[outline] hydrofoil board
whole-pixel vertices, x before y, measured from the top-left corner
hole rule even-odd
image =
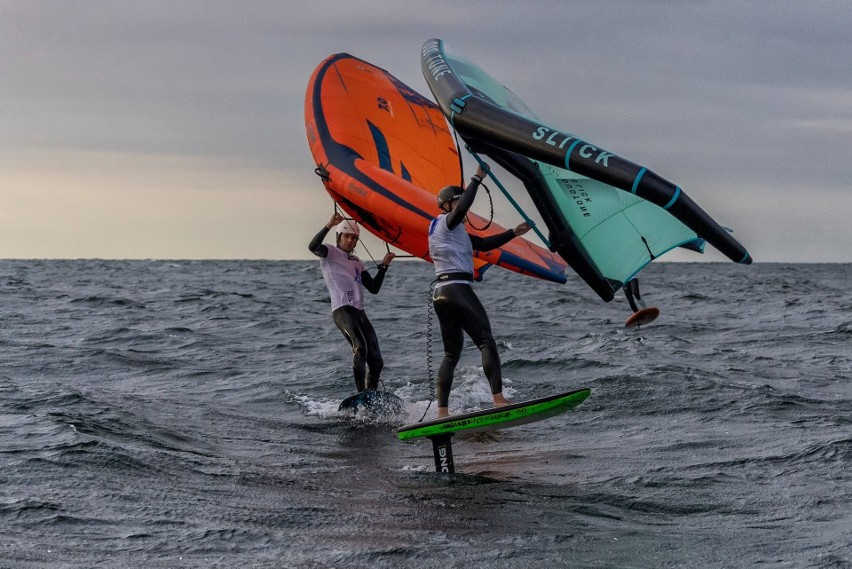
[[[424,437],[434,437],[462,431],[471,432],[487,431],[507,428],[546,419],[574,408],[588,398],[591,392],[588,387],[578,390],[533,400],[448,417],[431,421],[406,425],[398,429],[398,436],[401,441]]]
[[[389,391],[365,390],[344,399],[339,406],[338,411],[356,413],[363,410],[377,414],[395,414],[403,411],[403,403],[401,399]]]
[[[635,312],[626,320],[625,327],[630,327],[646,325],[651,323],[659,316],[660,312],[659,308],[655,307],[648,307]]]

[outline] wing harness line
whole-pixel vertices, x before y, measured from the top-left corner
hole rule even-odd
[[[494,182],[508,200],[525,221],[533,230],[546,246],[549,250],[551,247],[550,242],[541,232],[535,223],[525,212],[509,193],[490,168],[487,168],[488,175]],[[471,150],[469,146],[466,148],[484,169],[486,164],[477,153]]]
[[[491,225],[493,223],[494,215],[493,197],[492,196],[489,188],[484,183],[480,183],[480,185],[485,191],[489,198],[490,214],[488,222],[482,227],[478,227],[473,224],[468,215],[466,215],[466,218],[470,227],[473,229],[481,231],[488,229]]]
[[[373,262],[374,263],[378,264],[376,260],[373,256],[371,252],[369,250],[365,245],[361,239],[358,240],[358,245],[360,245],[364,250]]]
[[[432,301],[433,293],[433,287],[437,280],[431,282],[428,293],[427,310],[426,339],[427,378],[432,386],[429,403],[418,422],[422,422],[435,398],[435,385],[432,381],[433,375],[432,358],[433,356],[431,339],[433,322],[432,321],[433,305]]]
[[[362,240],[358,238],[358,243],[364,250],[370,258],[372,262],[378,264],[373,256]],[[340,208],[336,201],[334,203],[335,213],[339,213],[344,216],[345,219],[353,219],[347,217],[345,212]],[[389,253],[390,252],[389,245],[385,243]]]
[[[372,254],[361,239],[359,239],[358,243],[364,250],[376,266],[380,266],[380,264]],[[415,255],[395,255],[394,259],[395,258],[415,258]],[[390,247],[388,242],[382,240],[382,243],[386,245],[386,250],[389,254],[391,252]],[[337,204],[335,204],[335,208],[337,209]]]

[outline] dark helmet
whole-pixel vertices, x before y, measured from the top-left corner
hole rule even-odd
[[[444,204],[456,199],[460,198],[463,193],[463,189],[459,186],[452,185],[442,188],[437,195],[437,204],[440,209]]]

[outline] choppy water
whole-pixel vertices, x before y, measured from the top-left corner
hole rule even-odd
[[[574,278],[566,286],[554,285],[492,269],[477,289],[490,313],[504,364],[508,396],[517,401],[589,385],[593,396],[575,411],[542,422],[495,433],[455,436],[456,475],[436,475],[428,442],[397,442],[395,427],[421,418],[432,392],[426,357],[427,303],[431,266],[418,262],[395,262],[379,295],[368,299],[368,312],[377,327],[386,361],[385,386],[406,401],[406,416],[376,422],[340,417],[335,407],[352,389],[349,352],[332,320],[316,262],[0,261],[0,567],[372,567],[643,567],[852,567],[852,265],[655,264],[643,272],[643,294],[663,311],[657,323],[637,331],[622,328],[629,311],[623,298],[605,305]],[[487,404],[489,396],[475,348],[467,345],[451,401],[455,412]]]

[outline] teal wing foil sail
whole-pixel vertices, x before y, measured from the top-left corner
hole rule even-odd
[[[423,74],[444,115],[473,151],[486,154],[523,183],[549,230],[550,246],[606,301],[644,266],[678,245],[702,252],[705,240],[735,262],[747,264],[753,262],[747,250],[703,210],[680,188],[644,167],[635,164],[564,131],[546,125],[512,92],[469,61],[449,54],[441,40],[433,39],[424,44],[421,55]]]

